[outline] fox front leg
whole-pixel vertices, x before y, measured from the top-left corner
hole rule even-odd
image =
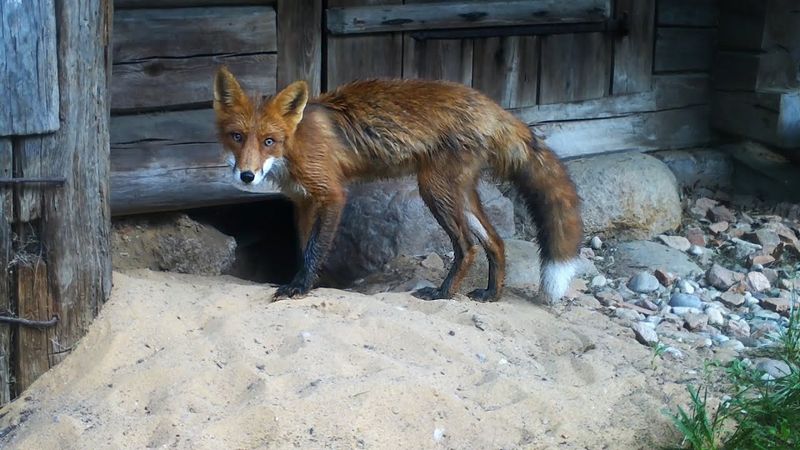
[[[303,253],[303,266],[290,283],[279,287],[272,298],[276,300],[301,296],[307,293],[313,286],[317,279],[318,274],[333,243],[341,216],[345,201],[344,196],[340,195],[316,208],[316,216]]]

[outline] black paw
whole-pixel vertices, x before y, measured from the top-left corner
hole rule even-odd
[[[467,294],[468,297],[475,301],[482,302],[494,302],[498,301],[498,296],[495,290],[483,289],[475,289]]]
[[[446,295],[438,288],[426,287],[413,292],[412,295],[420,299],[425,300],[429,300],[446,299],[450,297]]]
[[[288,298],[292,298],[304,295],[310,290],[308,288],[298,284],[291,283],[279,286],[273,296],[273,300],[275,301]]]

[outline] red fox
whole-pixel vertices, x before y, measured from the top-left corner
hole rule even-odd
[[[248,97],[228,69],[221,66],[214,79],[214,108],[220,141],[232,157],[234,182],[243,187],[257,185],[265,180],[278,184],[298,204],[298,225],[304,246],[303,265],[291,283],[278,287],[275,299],[304,295],[313,287],[320,269],[332,245],[346,199],[346,186],[348,182],[416,174],[421,197],[452,242],[455,259],[440,287],[419,289],[413,295],[425,299],[449,298],[459,286],[476,254],[475,239],[484,247],[489,262],[488,287],[470,292],[468,297],[480,301],[496,301],[503,291],[505,266],[504,244],[484,212],[476,188],[482,170],[487,167],[495,177],[512,182],[536,223],[542,259],[541,290],[550,302],[562,298],[575,271],[577,254],[582,237],[579,199],[574,185],[557,156],[538,139],[525,124],[484,95],[464,85],[438,81],[408,80],[378,80],[356,81],[310,100],[307,83],[298,80],[270,98]]]

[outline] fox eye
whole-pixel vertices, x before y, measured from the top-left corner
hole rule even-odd
[[[242,134],[237,132],[233,132],[232,134],[231,132],[231,137],[234,141],[238,143],[242,142]]]
[[[271,146],[273,145],[275,141],[271,138],[266,138],[264,142],[265,146]]]

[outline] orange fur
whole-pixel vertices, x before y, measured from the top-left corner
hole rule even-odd
[[[488,167],[499,178],[510,180],[519,189],[539,227],[539,237],[544,264],[566,264],[575,257],[582,234],[578,198],[574,187],[558,158],[532,135],[528,127],[487,97],[470,88],[454,83],[413,80],[374,80],[354,82],[310,100],[306,83],[297,81],[269,99],[248,98],[230,72],[222,67],[216,76],[214,102],[220,139],[226,149],[234,156],[236,173],[248,184],[273,176],[307,212],[299,223],[305,241],[304,267],[292,283],[278,289],[277,297],[307,293],[332,242],[345,200],[345,185],[353,181],[417,174],[422,197],[453,242],[455,257],[454,265],[440,288],[417,293],[419,297],[434,298],[449,297],[458,286],[475,254],[474,237],[486,249],[490,262],[489,287],[470,294],[481,300],[495,300],[502,291],[505,261],[502,242],[483,211],[475,190],[481,170]],[[245,176],[252,173],[254,182]]]

